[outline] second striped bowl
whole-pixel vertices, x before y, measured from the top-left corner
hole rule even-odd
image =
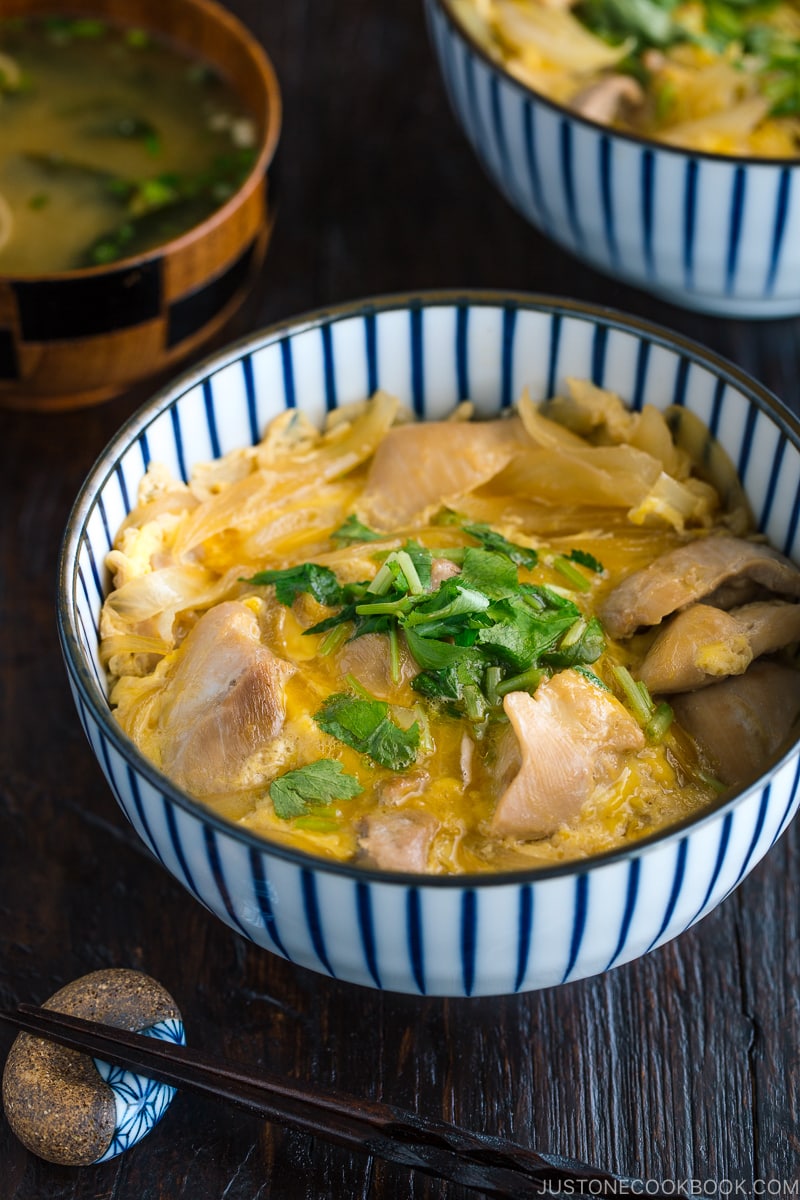
[[[800,158],[777,160],[734,158],[679,149],[618,132],[589,120],[527,88],[484,52],[454,16],[448,0],[426,0],[429,30],[452,109],[484,170],[510,203],[540,231],[598,270],[681,306],[717,315],[762,318],[800,314]]]

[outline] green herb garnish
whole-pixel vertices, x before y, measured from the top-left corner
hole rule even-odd
[[[277,601],[290,607],[299,594],[310,593],[321,605],[332,606],[342,603],[343,589],[332,570],[327,567],[312,563],[306,563],[289,568],[264,570],[243,581],[256,586],[275,585]]]
[[[463,526],[465,532],[480,542],[486,550],[503,554],[511,560],[516,565],[528,568],[536,567],[538,560],[538,554],[535,549],[521,546],[511,542],[485,524],[472,524]]]
[[[312,807],[327,805],[338,799],[352,799],[364,790],[356,778],[344,772],[343,763],[330,759],[321,759],[297,769],[289,771],[272,782],[269,791],[276,815],[282,819],[290,819],[306,815]]]
[[[649,741],[654,742],[662,741],[673,719],[673,712],[670,705],[663,701],[657,704],[653,700],[645,683],[634,679],[626,667],[616,664],[613,669],[614,676],[622,691],[626,701]]]
[[[597,574],[604,574],[604,565],[589,552],[574,547],[565,557],[567,561],[578,563]]]
[[[358,698],[344,692],[330,696],[314,718],[321,729],[381,765],[395,771],[406,770],[415,760],[420,738],[419,724],[415,721],[409,729],[402,729],[389,718],[389,705],[383,701]]]
[[[539,560],[536,551],[514,545],[487,526],[466,525],[462,528],[481,545],[442,549],[442,556],[456,555],[462,569],[431,591],[431,564],[438,553],[409,540],[402,548],[376,555],[381,564],[371,582],[341,585],[332,570],[310,562],[291,568],[259,572],[246,582],[275,586],[278,600],[289,605],[303,591],[335,611],[306,630],[305,634],[325,634],[319,653],[328,656],[349,640],[371,633],[386,634],[390,676],[396,683],[400,675],[400,647],[402,639],[419,669],[411,687],[454,717],[464,716],[481,725],[488,719],[502,719],[502,697],[515,688],[534,691],[542,679],[565,667],[585,668],[604,654],[605,638],[599,620],[585,616],[577,603],[556,588],[519,581],[518,568],[530,569]],[[391,769],[402,769],[413,761],[419,741],[419,729],[402,730],[389,719],[387,705],[351,686],[356,696],[340,694],[328,701],[316,718],[322,728]],[[592,585],[585,572],[602,573],[603,565],[585,551],[577,550],[547,558],[577,590],[588,591]],[[338,531],[343,539],[363,538],[365,528],[353,516]]]
[[[331,534],[331,539],[341,545],[370,542],[383,539],[384,535],[370,529],[359,520],[355,515],[351,513],[340,527]]]

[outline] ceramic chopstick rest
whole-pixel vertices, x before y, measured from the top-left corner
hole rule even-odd
[[[85,1165],[106,1161],[142,1139],[162,1117],[176,1092],[171,1087],[27,1033],[19,1033],[12,1046],[3,1072],[2,1099],[10,1126],[21,1142],[38,1157],[62,1165]],[[106,969],[83,976],[58,991],[42,1007],[185,1045],[182,1017],[172,997],[157,981],[142,973],[127,969]]]

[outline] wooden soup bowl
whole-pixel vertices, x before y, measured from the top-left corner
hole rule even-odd
[[[163,36],[191,56],[209,62],[230,82],[257,124],[259,153],[244,184],[226,203],[190,231],[147,252],[109,265],[23,278],[0,276],[0,405],[22,409],[63,409],[98,403],[178,362],[212,337],[241,305],[262,265],[275,215],[268,174],[278,143],[281,124],[281,96],[274,69],[260,45],[236,18],[212,0],[4,0],[2,17],[45,15],[93,16]]]

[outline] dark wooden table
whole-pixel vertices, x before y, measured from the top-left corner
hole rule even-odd
[[[534,1147],[582,1158],[680,1194],[795,1195],[800,1166],[800,903],[800,827],[796,822],[739,890],[692,932],[640,961],[593,980],[519,997],[462,1001],[418,999],[358,989],[298,969],[244,941],[207,913],[149,857],[117,808],[84,739],[69,695],[55,635],[56,556],[69,508],[87,468],[115,430],[148,393],[141,389],[100,407],[62,415],[0,414],[2,513],[0,667],[0,1005],[43,1000],[66,982],[98,967],[131,966],[153,974],[177,997],[194,1043],[246,1061],[507,1136]],[[282,209],[261,285],[225,338],[311,307],[375,293],[454,285],[492,286],[576,296],[648,316],[704,342],[748,369],[800,412],[800,320],[748,323],[699,317],[656,302],[593,273],[547,243],[515,215],[483,177],[448,109],[416,0],[228,0],[273,56],[286,100],[281,165]],[[187,1095],[179,1095],[163,1123],[134,1150],[104,1166],[70,1170],[46,1164],[26,1152],[0,1118],[0,1200],[250,1200],[349,1197],[466,1199],[466,1190],[357,1156]],[[12,1038],[2,1032],[0,1062]]]

